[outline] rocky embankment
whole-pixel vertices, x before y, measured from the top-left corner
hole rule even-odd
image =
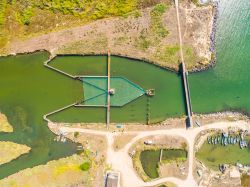
[[[210,63],[204,66],[200,66],[202,67],[192,69],[190,72],[197,72],[206,70],[211,68],[215,66],[216,62],[216,38],[217,22],[219,13],[218,8],[218,2],[214,2],[213,7],[214,5],[214,14],[212,27],[212,31],[210,37],[210,43],[211,59]]]

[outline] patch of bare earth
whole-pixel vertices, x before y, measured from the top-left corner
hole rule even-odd
[[[117,151],[123,148],[131,139],[135,137],[135,135],[131,135],[126,134],[122,135],[119,135],[115,136],[113,145],[113,149],[116,151]]]
[[[11,161],[11,160],[15,159],[21,155],[24,154],[28,153],[31,149],[31,148],[25,145],[15,143],[7,141],[0,141],[0,165]]]
[[[181,179],[185,179],[187,177],[188,167],[188,163],[187,161],[180,163],[173,161],[174,162],[166,163],[160,163],[159,166],[159,173],[160,177],[176,177]]]
[[[146,60],[171,69],[178,70],[179,66],[177,21],[175,7],[172,1],[166,1],[167,6],[167,10],[161,17],[161,24],[169,33],[161,36],[152,27],[155,20],[152,16],[151,12],[153,8],[146,8],[141,10],[140,15],[136,16],[132,14],[126,18],[121,17],[99,20],[84,26],[69,29],[43,35],[26,40],[13,41],[2,51],[8,51],[8,53],[18,53],[31,52],[43,49],[50,51],[55,54],[97,54],[106,53],[108,48],[114,54]],[[198,7],[193,4],[187,3],[182,3],[180,7],[180,12],[183,37],[184,37],[184,56],[188,69],[206,64],[211,60],[211,52],[209,51],[210,41],[210,35],[212,28],[213,9],[211,5]]]
[[[6,116],[4,114],[0,113],[0,132],[13,132],[13,128],[9,123]]]
[[[142,131],[159,130],[177,128],[184,128],[186,125],[186,121],[185,123],[186,117],[181,117],[183,118],[169,118],[159,123],[158,123],[147,125],[143,123],[124,123],[122,124],[122,128],[117,128],[117,124],[112,124],[112,122],[109,126],[109,131],[116,132],[138,131]],[[107,131],[107,128],[105,123],[73,123],[69,124],[65,123],[56,123],[56,126],[59,127],[65,127],[70,125],[70,127],[75,128],[89,129],[101,131]],[[49,128],[53,131],[54,126],[53,125]],[[59,132],[54,132],[57,133]]]

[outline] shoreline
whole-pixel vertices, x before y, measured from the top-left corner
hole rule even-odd
[[[24,43],[20,42],[20,50],[11,50],[6,53],[0,54],[0,56],[9,56],[34,53],[40,51],[46,51],[54,55],[61,55],[69,53],[73,55],[77,54],[86,56],[87,55],[102,55],[107,52],[100,49],[80,51],[75,51],[77,52],[72,51],[68,52],[69,51],[62,51],[59,49],[71,44],[70,42],[66,43],[58,43],[58,46],[48,46],[44,42],[36,47],[30,48],[25,47],[30,41],[25,41]],[[136,53],[129,53],[134,49],[133,47],[127,49],[131,51],[123,51],[123,48],[118,49],[114,48],[112,53],[117,56],[126,58],[131,59],[139,60],[145,62],[156,65],[156,66],[170,71],[171,72],[180,72],[179,66],[175,63],[169,64],[167,60],[159,60],[152,57],[148,55],[145,55],[149,52],[143,53],[140,49],[136,50]],[[212,54],[210,59],[207,63],[208,65],[203,65],[198,63],[194,61],[196,63],[191,66],[189,72],[201,71],[206,70],[209,65],[215,63],[215,61],[212,57]],[[71,30],[61,30],[57,35],[48,33],[47,35],[42,36],[33,38],[34,41],[38,41],[42,39],[45,40],[50,38],[51,36],[54,42],[54,38],[59,37],[58,41],[62,34],[69,34]],[[88,32],[88,28],[92,26],[92,27],[96,24],[102,24],[106,25],[106,20],[98,20],[97,23],[92,23],[88,25],[82,26],[78,28],[75,28],[71,31],[80,34],[78,30],[84,29]],[[211,36],[209,36],[213,34],[208,32],[206,36],[206,41],[211,44],[207,44],[207,49],[203,52],[207,52],[211,53],[211,50],[209,50],[209,45],[214,45],[211,42]],[[213,16],[214,8],[209,4],[211,8],[212,13],[209,17],[210,22],[209,31],[211,32],[213,29]],[[74,41],[74,42],[83,40],[84,38],[78,36],[78,40]],[[115,18],[114,21],[118,22],[120,18]],[[125,24],[129,19],[127,20],[123,20]],[[109,42],[113,42],[111,37]],[[145,14],[150,10],[146,10]],[[173,44],[170,41],[169,45]],[[155,48],[158,46],[152,46]],[[154,53],[151,51],[153,56]],[[145,15],[145,19],[147,18]],[[173,39],[173,37],[169,39]],[[48,40],[51,42],[53,41]],[[126,47],[126,45],[123,46]]]
[[[56,129],[63,127],[74,128],[79,128],[89,130],[89,131],[96,130],[100,132],[110,132],[108,131],[117,132],[131,132],[136,131],[163,130],[179,128],[185,128],[185,118],[181,117],[176,117],[178,118],[169,118],[161,122],[156,123],[149,125],[141,123],[122,123],[124,128],[120,129],[116,128],[116,123],[111,123],[110,126],[109,130],[106,129],[106,124],[104,123],[74,123],[56,122],[52,121],[47,124],[48,128],[54,133],[58,135],[58,133]],[[194,116],[194,120],[199,122],[201,123],[201,127],[211,123],[220,122],[244,121],[248,123],[250,123],[250,117],[238,112],[224,111],[226,112],[220,112],[208,114],[195,114]],[[198,125],[195,125],[194,128],[199,128]]]
[[[213,4],[214,12],[212,28],[212,31],[210,35],[210,50],[212,54],[211,60],[210,60],[209,64],[203,66],[203,67],[194,68],[188,72],[191,73],[196,73],[206,71],[210,69],[214,68],[217,63],[216,50],[216,41],[217,23],[219,14],[218,5],[219,7],[219,2],[215,1]]]

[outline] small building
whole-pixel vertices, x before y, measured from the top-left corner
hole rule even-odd
[[[120,174],[119,172],[109,171],[106,173],[106,176],[105,187],[120,187],[120,182],[119,184],[120,180]]]

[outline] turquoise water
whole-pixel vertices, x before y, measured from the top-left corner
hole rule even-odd
[[[219,8],[218,30],[216,36],[217,44],[216,48],[217,52],[217,63],[215,67],[208,71],[192,74],[189,78],[193,111],[197,113],[208,113],[229,110],[239,110],[250,114],[250,59],[250,1],[246,0],[237,1],[231,0],[224,1],[221,1]]]

